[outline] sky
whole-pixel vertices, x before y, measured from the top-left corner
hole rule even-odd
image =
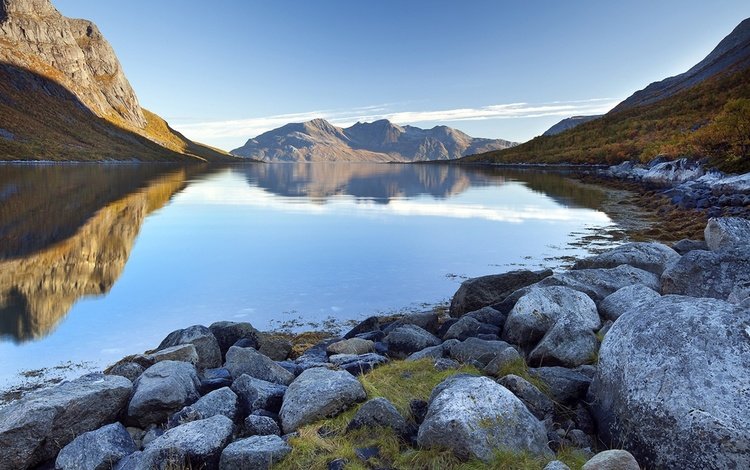
[[[708,54],[741,20],[750,16],[750,3],[746,0],[723,0],[535,1],[391,1],[322,0],[318,1],[186,0],[51,0],[63,15],[93,20],[112,45],[142,105],[160,115],[192,139],[228,150],[241,146],[249,138],[286,123],[322,117],[341,127],[382,118],[426,128],[443,123],[473,135],[522,142],[540,134],[563,117],[602,113],[647,84],[685,71]]]

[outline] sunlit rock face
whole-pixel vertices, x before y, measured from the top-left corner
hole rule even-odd
[[[23,68],[55,81],[72,91],[84,105],[101,117],[138,129],[144,129],[147,120],[112,48],[93,23],[86,20],[65,18],[46,0],[1,0],[0,5],[0,61]]]
[[[21,342],[42,337],[50,333],[78,299],[84,296],[105,294],[113,285],[122,272],[141,226],[148,213],[163,206],[173,194],[185,185],[185,170],[179,170],[148,182],[146,186],[118,199],[107,201],[100,209],[82,216],[88,218],[71,236],[20,257],[6,257],[0,260],[0,334]],[[62,230],[60,226],[52,224],[49,230]],[[7,228],[7,219],[2,219],[2,229]],[[89,191],[96,191],[96,185],[93,181]],[[44,220],[37,220],[40,226],[44,228]],[[83,217],[70,217],[75,221]]]

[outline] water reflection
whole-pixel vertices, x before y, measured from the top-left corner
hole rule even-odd
[[[49,333],[81,296],[105,294],[113,285],[124,268],[136,237],[146,216],[167,203],[171,196],[184,187],[186,179],[185,170],[135,166],[113,167],[86,166],[66,167],[4,167],[0,179],[0,193],[3,199],[0,211],[0,335],[22,342],[43,337]]]

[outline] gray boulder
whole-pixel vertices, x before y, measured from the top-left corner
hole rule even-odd
[[[132,383],[126,378],[115,375],[90,374],[70,382],[66,382],[51,388],[32,393],[0,409],[0,465],[10,469],[20,469],[32,467],[55,457],[61,448],[65,446],[80,434],[94,430],[114,421],[126,404],[132,389]]]
[[[233,430],[233,422],[222,414],[210,418],[191,422],[171,429],[145,446],[141,459],[140,465],[144,468],[184,468],[186,464],[192,468],[217,468],[222,450],[232,438]]]
[[[398,434],[404,436],[407,434],[408,430],[407,422],[391,402],[384,398],[375,398],[366,402],[359,408],[347,427],[348,430],[358,429],[364,427],[372,428],[379,427],[385,427],[393,429]]]
[[[540,379],[548,386],[549,393],[554,401],[563,404],[573,404],[585,397],[591,383],[592,378],[580,369],[572,369],[556,366],[551,367],[542,367],[528,369],[531,375]]]
[[[138,379],[134,385],[133,394],[127,409],[127,416],[128,422],[144,428],[150,424],[165,422],[168,417],[185,406],[192,403],[199,398],[198,390],[200,383],[195,366],[186,362],[170,361],[162,361],[148,368]]]
[[[227,417],[234,421],[237,417],[239,408],[237,395],[228,387],[224,387],[209,393],[202,397],[196,402],[184,408],[170,418],[170,426],[173,427],[192,421],[209,418],[218,415],[222,415]]]
[[[472,312],[502,301],[513,292],[521,288],[538,282],[552,274],[551,270],[536,271],[518,270],[501,274],[484,276],[464,281],[452,298],[449,312],[451,317],[459,317],[467,313]]]
[[[666,268],[678,260],[680,256],[675,250],[664,244],[652,242],[632,242],[620,246],[595,256],[578,260],[574,265],[574,269],[608,268],[612,268],[625,264],[651,272],[660,276]]]
[[[715,251],[742,246],[747,246],[750,242],[750,220],[744,218],[734,217],[724,217],[720,218],[710,218],[704,231],[706,243],[710,250]]]
[[[450,378],[438,385],[433,391],[426,416],[419,428],[417,439],[419,446],[427,448],[448,448],[461,458],[475,457],[486,462],[491,460],[497,450],[502,449],[519,452],[527,451],[537,455],[548,456],[552,454],[547,445],[546,431],[543,423],[535,418],[518,398],[505,388],[486,377],[470,377],[462,376]]]
[[[624,450],[607,450],[597,454],[583,465],[582,470],[640,470],[638,463],[634,457],[628,452]]]
[[[423,312],[410,314],[399,318],[386,326],[383,330],[386,335],[396,328],[406,325],[415,325],[431,333],[435,333],[438,328],[438,315],[434,312]]]
[[[234,346],[229,349],[226,355],[226,359],[225,368],[228,369],[233,377],[237,378],[244,374],[261,380],[284,385],[290,384],[294,379],[294,375],[282,367],[276,362],[252,348],[242,348]]]
[[[179,345],[192,344],[195,348],[198,355],[198,361],[197,366],[201,369],[220,367],[222,360],[221,351],[217,340],[210,330],[204,326],[200,325],[195,325],[187,328],[174,331],[167,336],[156,349],[156,352]]]
[[[366,394],[360,382],[350,374],[344,371],[337,371],[321,368],[313,368],[305,371],[292,382],[284,396],[283,403],[279,414],[284,433],[293,432],[301,426],[314,422],[320,419],[334,416],[366,398]]]
[[[143,366],[135,362],[122,362],[112,366],[104,372],[108,375],[115,375],[119,376],[124,377],[133,382],[142,374],[145,369]]]
[[[508,345],[508,347],[497,353],[491,361],[484,367],[483,372],[486,374],[493,376],[499,376],[505,368],[514,364],[518,364],[525,361],[516,349]]]
[[[194,365],[197,365],[199,361],[198,353],[193,344],[182,344],[160,350],[146,356],[155,363],[167,360],[188,362]]]
[[[485,307],[478,310],[465,314],[466,317],[470,317],[482,323],[493,325],[501,329],[506,319],[506,315],[491,307]]]
[[[284,440],[277,436],[273,435],[266,436],[255,436],[236,441],[226,447],[222,453],[219,468],[223,470],[249,469],[258,470],[266,470],[271,468],[273,464],[277,463],[283,459],[292,449]]]
[[[636,284],[642,284],[656,291],[660,290],[660,279],[656,274],[627,265],[621,265],[614,268],[601,268],[572,270],[555,274],[539,282],[537,287],[556,286],[565,286],[583,292],[598,304],[606,297],[625,286]]]
[[[337,367],[346,371],[355,376],[366,373],[381,365],[390,362],[388,358],[379,354],[373,353],[367,353],[358,355],[350,354],[340,354],[334,355],[329,358],[330,362]]]
[[[143,452],[137,451],[123,457],[111,468],[114,470],[147,470],[143,463]]]
[[[505,351],[511,345],[504,341],[492,341],[475,338],[469,338],[464,341],[454,345],[450,349],[450,357],[462,363],[471,363],[475,362],[484,367],[499,353]]]
[[[287,359],[292,350],[293,346],[292,342],[288,338],[275,334],[261,333],[259,340],[259,346],[258,351],[262,354],[270,358],[275,361],[283,361]]]
[[[678,263],[665,271],[661,278],[662,294],[672,294],[687,295],[697,297],[707,297],[726,300],[737,285],[750,282],[750,245],[716,251],[692,251],[683,256]]]
[[[555,460],[550,462],[545,466],[543,470],[570,470],[570,466],[569,468],[564,462],[557,460]]]
[[[451,340],[447,340],[436,346],[429,347],[416,352],[408,356],[406,360],[411,361],[421,360],[426,358],[435,359],[446,357],[449,353],[451,347],[461,342],[452,338]]]
[[[385,337],[384,341],[388,348],[389,355],[399,358],[405,358],[415,352],[420,351],[428,347],[436,346],[441,344],[441,340],[429,332],[415,325],[401,325],[394,329]]]
[[[267,416],[248,415],[244,422],[244,436],[265,435],[280,435],[281,432],[275,420]]]
[[[443,337],[444,340],[451,339],[464,340],[470,337],[475,337],[481,334],[495,334],[499,333],[499,328],[493,325],[482,323],[466,314],[449,328]]]
[[[137,451],[135,444],[129,433],[121,423],[114,423],[92,431],[81,434],[61,450],[55,462],[55,468],[61,470],[109,470],[123,457]]]
[[[260,349],[260,339],[261,333],[249,323],[245,322],[239,322],[221,321],[210,324],[209,329],[216,339],[220,349],[222,356],[225,356],[230,347],[231,347],[240,340],[246,340],[250,342],[250,346],[256,349]]]
[[[349,354],[358,355],[368,353],[373,351],[374,345],[373,341],[356,338],[352,338],[336,342],[327,347],[327,353],[332,355],[339,354]]]
[[[636,284],[624,287],[606,297],[599,305],[599,312],[604,319],[614,321],[627,311],[643,309],[648,303],[659,298],[660,294],[652,289],[641,284]]]
[[[701,240],[682,239],[672,245],[672,247],[675,251],[681,255],[683,255],[691,251],[698,250],[709,250],[708,246],[705,241]]]
[[[541,420],[555,412],[554,402],[531,383],[521,377],[510,374],[499,379],[497,382],[509,390],[520,399],[521,399],[534,416]]]
[[[249,414],[257,410],[261,409],[273,412],[278,412],[281,406],[284,394],[286,393],[287,386],[254,378],[248,375],[244,374],[234,381],[231,388],[237,394],[240,407],[244,414]]]
[[[651,304],[647,312],[624,314],[615,323],[602,344],[598,369],[589,393],[589,401],[603,441],[617,443],[632,452],[641,464],[650,468],[750,468],[750,455],[748,451],[750,386],[750,310],[718,300],[677,296],[666,296]]]

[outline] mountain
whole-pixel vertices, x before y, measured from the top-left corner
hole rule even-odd
[[[604,116],[555,135],[540,136],[513,148],[463,157],[462,162],[503,163],[583,163],[614,164],[629,160],[649,161],[659,155],[674,157],[680,156],[709,157],[712,165],[726,171],[750,171],[750,158],[746,134],[739,135],[742,126],[730,124],[750,121],[750,18],[739,24],[706,58],[685,73],[653,84],[635,93]]]
[[[180,161],[228,159],[228,154],[193,142],[170,128],[162,119],[142,108],[112,48],[93,23],[86,20],[65,18],[46,0],[0,0],[0,138],[0,160],[26,159],[77,160],[171,160]]]
[[[253,139],[249,139],[245,145],[230,152],[235,155],[269,161],[303,162],[308,161],[367,161],[376,162],[399,161],[426,161],[455,159],[468,154],[512,147],[514,143],[499,139],[487,139],[473,138],[458,130],[444,126],[437,126],[431,129],[423,129],[411,126],[400,126],[383,119],[370,123],[359,122],[348,128],[340,128],[332,125],[322,118],[303,123],[292,123],[264,133]]]
[[[544,136],[550,136],[559,134],[563,132],[574,128],[589,121],[600,118],[603,115],[592,115],[590,116],[573,116],[569,118],[565,118],[549,128],[549,129],[542,134]]]

